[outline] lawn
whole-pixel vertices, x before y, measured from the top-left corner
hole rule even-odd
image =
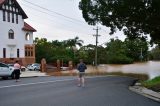
[[[142,85],[146,87],[155,91],[160,92],[160,75],[159,77],[155,77],[154,79],[144,81],[143,83],[142,81]]]

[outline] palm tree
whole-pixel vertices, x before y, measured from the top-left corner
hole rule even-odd
[[[83,42],[83,40],[80,40],[79,37],[76,36],[74,39],[71,39],[64,41],[66,45],[66,47],[72,50],[74,54],[72,55],[74,55],[74,59],[75,59],[75,55],[77,50],[77,46],[81,47]]]
[[[67,47],[74,49],[72,48],[78,46],[81,47],[83,43],[83,40],[79,40],[79,37],[76,36],[74,39],[70,39],[65,41],[67,46],[69,46]]]

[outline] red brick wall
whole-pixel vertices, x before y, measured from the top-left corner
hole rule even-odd
[[[15,63],[16,59],[17,61],[18,59],[20,64],[25,66],[29,64],[35,63],[35,58],[31,57],[33,58],[11,58],[13,59],[9,58],[0,58],[0,62],[3,62],[8,64],[11,63]]]

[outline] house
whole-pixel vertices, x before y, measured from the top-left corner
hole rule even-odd
[[[25,22],[23,20],[28,18],[26,14],[19,4],[16,0],[0,0],[0,60],[1,62],[10,63],[14,63],[17,59],[22,63],[20,64],[25,65],[36,62],[35,61],[35,46],[33,43],[33,32],[36,32],[36,30],[31,26]]]

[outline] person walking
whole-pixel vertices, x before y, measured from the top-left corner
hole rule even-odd
[[[85,76],[85,71],[87,68],[85,64],[85,62],[84,64],[82,59],[80,59],[80,63],[77,65],[77,69],[79,72],[78,80],[78,84],[79,88],[80,86],[84,87],[85,83],[84,74]]]
[[[20,69],[21,67],[19,63],[18,64],[18,60],[17,60],[14,65],[14,70],[16,82],[21,81],[19,80],[20,78]]]

